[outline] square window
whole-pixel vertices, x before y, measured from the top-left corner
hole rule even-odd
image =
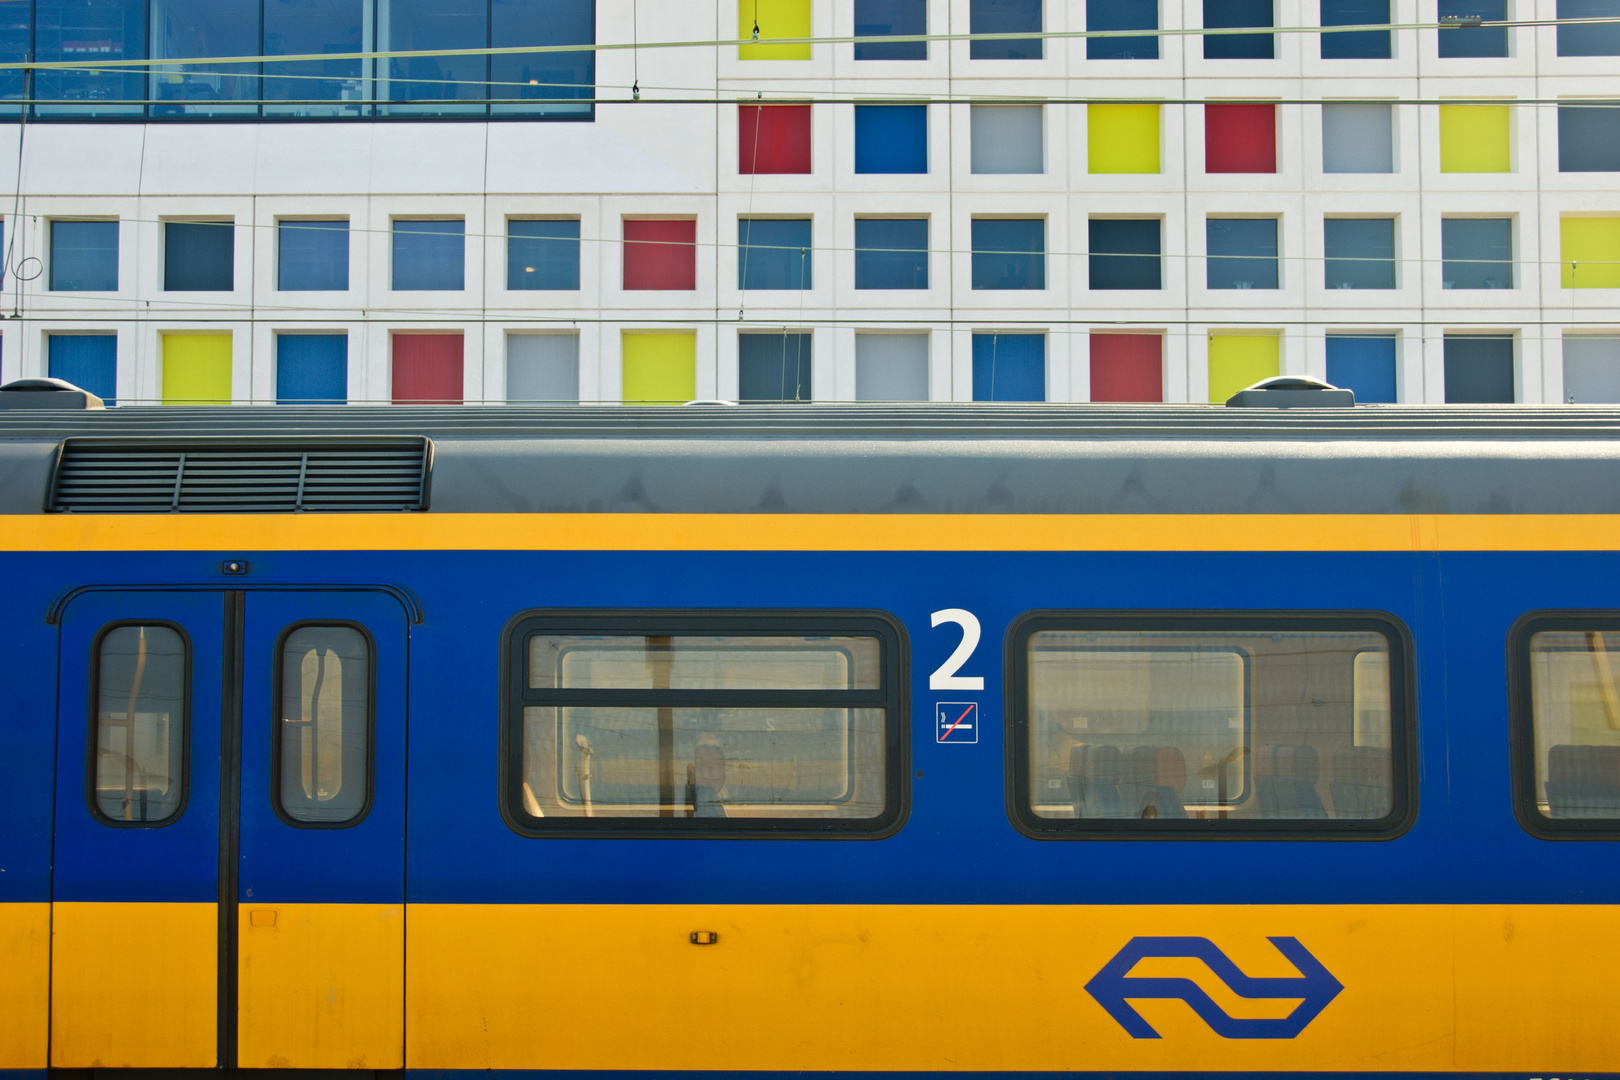
[[[1346,219],[1326,218],[1324,222],[1325,273],[1324,287],[1328,289],[1396,289],[1396,273],[1393,219]]]
[[[1088,147],[1088,172],[1094,174],[1158,174],[1161,170],[1160,106],[1153,104],[1107,104],[1093,103],[1087,105]]]
[[[1397,399],[1397,361],[1396,338],[1394,334],[1329,334],[1326,338],[1326,381],[1335,386],[1353,391],[1357,403],[1395,403]]]
[[[1090,401],[1095,402],[1161,402],[1163,398],[1163,336],[1156,334],[1116,334],[1095,332],[1090,335],[1089,363],[1090,371]]]
[[[539,334],[511,333],[506,335],[506,400],[511,403],[576,403],[579,397],[578,334]]]
[[[813,286],[812,219],[752,219],[739,219],[739,288],[745,290],[810,290]]]
[[[276,334],[276,404],[343,404],[347,402],[348,365],[347,334],[293,334]]]
[[[977,290],[1038,290],[1046,288],[1044,243],[1045,219],[976,219],[971,222],[972,268],[972,289]]]
[[[1044,334],[1020,333],[975,333],[972,338],[972,384],[974,401],[1038,402],[1046,400],[1046,338]]]
[[[1620,337],[1607,336],[1564,335],[1563,340],[1563,373],[1565,402],[1572,404],[1607,404],[1620,403]]]
[[[102,399],[107,407],[116,406],[116,336],[112,334],[49,334],[48,339],[48,377],[64,380]]]
[[[1159,29],[1158,0],[1086,0],[1086,28],[1088,32],[1112,32]],[[1087,60],[1111,60],[1158,59],[1160,39],[1156,36],[1104,37],[1087,38]]]
[[[924,174],[928,171],[927,136],[927,107],[923,105],[855,105],[855,173],[860,174]]]
[[[392,224],[392,288],[396,291],[460,291],[464,289],[465,247],[465,222],[460,219],[439,219],[435,220],[395,220]]]
[[[1203,27],[1207,29],[1228,29],[1252,27],[1274,28],[1273,0],[1202,0]],[[1268,34],[1236,34],[1202,35],[1204,59],[1272,59],[1274,55],[1273,35]]]
[[[877,289],[928,289],[928,220],[923,218],[908,219],[856,219],[855,224],[855,286],[856,290]]]
[[[1042,106],[971,105],[970,111],[971,146],[970,150],[971,172],[975,174],[1039,174],[1044,172],[1044,115]]]
[[[51,221],[50,226],[50,269],[49,286],[52,291],[91,291],[114,292],[118,289],[119,222],[115,221]]]
[[[596,52],[589,50],[492,55],[489,59],[490,96],[521,98],[519,102],[491,103],[491,114],[588,120],[594,118]],[[587,45],[596,43],[596,3],[592,0],[550,0],[539,4],[524,0],[491,0],[489,44],[506,47]]]
[[[1511,171],[1510,107],[1491,105],[1451,105],[1441,104],[1439,110],[1441,173],[1503,173]]]
[[[1599,23],[1580,25],[1558,25],[1557,30],[1557,55],[1562,56],[1620,56],[1620,23]],[[1559,20],[1576,19],[1620,18],[1620,0],[1557,0],[1556,15]]]
[[[1561,284],[1563,288],[1620,288],[1620,217],[1593,218],[1589,217],[1575,218],[1567,217],[1560,220],[1561,248]]]
[[[1162,288],[1161,253],[1161,222],[1157,219],[1119,220],[1113,219],[1092,219],[1089,223],[1089,287],[1093,290],[1156,290]]]
[[[1444,398],[1446,403],[1501,403],[1510,404],[1514,402],[1514,340],[1511,336],[1447,334],[1444,339]]]
[[[394,404],[462,404],[464,390],[464,340],[462,334],[393,334],[392,339],[392,400]]]
[[[1208,374],[1210,404],[1221,404],[1237,393],[1264,379],[1277,376],[1280,372],[1280,337],[1273,335],[1214,335],[1209,338]]]
[[[925,334],[856,334],[856,399],[862,401],[926,401],[929,397],[929,336]]]
[[[1559,172],[1620,172],[1620,107],[1611,103],[1591,104],[1563,104],[1558,107]]]
[[[1512,218],[1442,219],[1442,283],[1444,289],[1506,289],[1514,287],[1512,252]]]
[[[349,286],[349,222],[329,220],[282,220],[277,223],[277,288],[281,291],[346,291]]]
[[[854,0],[854,32],[856,37],[918,36],[927,34],[927,0]],[[901,41],[897,42],[857,42],[854,46],[854,59],[858,61],[903,60],[927,60],[929,44],[925,41]]]
[[[515,291],[577,291],[580,287],[580,220],[543,220],[507,219],[507,289]]]
[[[971,34],[1007,34],[1025,32],[1039,33],[1043,31],[1042,0],[970,0],[969,29]],[[1037,60],[1043,57],[1043,40],[1039,38],[1021,39],[977,40],[970,41],[970,59],[985,59]]]
[[[1322,59],[1386,59],[1391,57],[1391,36],[1389,30],[1332,32],[1320,34],[1320,55]],[[1320,23],[1322,27],[1385,24],[1390,22],[1390,0],[1320,0]]]
[[[809,38],[813,35],[812,0],[738,0],[739,40],[759,42],[739,45],[739,60],[808,60],[812,58],[812,46],[808,43],[768,44],[770,39],[796,39]]]
[[[164,291],[232,291],[234,287],[234,226],[232,222],[165,222],[164,227]]]
[[[232,334],[162,334],[161,396],[164,405],[229,405],[232,399]]]
[[[624,219],[622,223],[623,235],[623,288],[627,291],[690,291],[696,289],[696,221],[692,219],[657,220]]]
[[[1506,26],[1484,27],[1459,26],[1442,29],[1439,35],[1438,55],[1442,58],[1495,58],[1508,56],[1508,35]],[[1438,0],[1438,14],[1441,20],[1478,15],[1488,22],[1504,22],[1507,18],[1507,0]]]
[[[746,403],[808,403],[812,401],[812,335],[807,332],[739,333],[739,401]]]
[[[809,174],[812,170],[811,125],[813,108],[809,105],[739,105],[738,110],[739,136],[739,171],[740,175],[761,174]]]
[[[1394,173],[1393,107],[1387,103],[1329,103],[1322,106],[1323,167],[1324,173]]]
[[[1244,103],[1240,104],[1205,104],[1205,137],[1206,173],[1276,173],[1276,105],[1269,103]]]
[[[622,335],[622,399],[625,404],[656,404],[679,405],[695,398],[695,335],[688,333],[639,333],[627,332]]]
[[[1210,219],[1206,221],[1207,265],[1207,288],[1215,290],[1279,289],[1278,254],[1278,223],[1276,219]]]

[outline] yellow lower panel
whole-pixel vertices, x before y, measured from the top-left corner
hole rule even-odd
[[[404,919],[401,905],[282,905],[240,907],[238,1064],[246,1068],[400,1069],[404,1059]]]
[[[407,1065],[412,1068],[810,1070],[1516,1070],[1620,1071],[1620,1013],[1607,986],[1620,961],[1613,909],[1552,907],[1337,906],[1119,907],[983,906],[412,906],[407,955]],[[1135,936],[1206,937],[1248,976],[1294,978],[1300,974],[1267,938],[1295,937],[1344,988],[1294,1039],[1222,1038],[1182,1000],[1132,1000],[1137,1012],[1161,1037],[1133,1038],[1084,987]],[[1190,978],[1235,1019],[1287,1016],[1293,1003],[1238,997],[1198,959],[1144,959],[1133,976]],[[717,931],[714,945],[691,945],[692,931]]]
[[[0,903],[0,1070],[46,1068],[49,1026],[50,907],[48,903]]]
[[[210,903],[58,903],[53,906],[51,974],[51,1065],[57,1067],[213,1067],[216,1063],[218,956],[218,907]]]

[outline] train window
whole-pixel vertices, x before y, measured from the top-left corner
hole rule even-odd
[[[1014,824],[1031,836],[1233,837],[1296,834],[1330,837],[1386,837],[1402,831],[1416,807],[1410,787],[1409,650],[1403,628],[1386,616],[1287,617],[1046,614],[1024,618],[1013,628],[1013,705],[1009,746],[1013,758]]]
[[[1620,616],[1559,616],[1529,617],[1514,628],[1512,647],[1516,807],[1520,821],[1530,832],[1551,839],[1620,831]]]
[[[679,615],[539,615],[519,620],[509,638],[511,699],[505,741],[507,819],[520,831],[537,835],[884,836],[899,826],[905,807],[904,639],[898,624],[881,615],[813,615],[729,615],[716,618]]]
[[[123,624],[110,627],[101,633],[95,652],[95,704],[92,776],[92,804],[97,816],[106,823],[123,826],[151,826],[171,822],[182,810],[185,797],[189,646],[177,627],[164,624]]]
[[[371,642],[365,632],[350,624],[299,624],[284,632],[279,650],[274,725],[273,785],[278,813],[291,824],[330,827],[352,825],[363,817],[370,804],[370,765],[373,687]]]

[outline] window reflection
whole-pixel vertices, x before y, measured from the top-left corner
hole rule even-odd
[[[378,108],[384,115],[452,115],[484,112],[483,106],[470,103],[486,98],[488,55],[481,54],[443,57],[428,56],[396,57],[379,61],[379,98],[391,103]],[[487,0],[377,0],[377,32],[381,52],[488,48]]]
[[[177,815],[183,802],[183,754],[186,735],[186,645],[180,634],[169,626],[131,625],[111,629],[102,637],[98,651],[94,791],[96,807],[104,819],[123,824],[158,824]]]
[[[257,56],[259,40],[259,0],[151,0],[151,38],[153,59]],[[154,64],[151,79],[152,117],[256,115],[258,92],[258,63],[208,63],[196,64]]]
[[[145,5],[124,0],[35,0],[36,35],[35,40],[36,59],[41,62],[107,61],[145,59]],[[143,113],[146,81],[145,71],[125,69],[43,70],[35,74],[36,115],[45,116],[138,116]]]
[[[490,107],[494,115],[513,114],[533,116],[590,117],[594,92],[594,51],[574,51],[491,56],[489,97],[496,102]],[[594,40],[593,13],[589,4],[536,4],[526,0],[491,0],[491,43],[503,47],[592,44]],[[520,99],[502,103],[499,99]]]
[[[357,117],[370,114],[364,100],[371,95],[365,76],[365,61],[357,58],[264,63],[263,88],[266,116]],[[369,17],[366,0],[263,0],[264,56],[355,53],[364,51]]]
[[[371,660],[369,642],[356,628],[340,626],[303,626],[287,634],[282,646],[280,695],[276,729],[280,772],[277,798],[283,813],[301,823],[340,824],[358,819],[369,803],[368,772],[371,713]]]

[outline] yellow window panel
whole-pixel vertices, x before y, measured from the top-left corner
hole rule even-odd
[[[230,404],[232,396],[232,336],[228,334],[164,334],[162,340],[162,402],[167,405]]]
[[[1581,288],[1620,288],[1620,217],[1610,218],[1563,218],[1560,223],[1562,260],[1561,271],[1561,286],[1566,289]]]
[[[1153,104],[1092,104],[1087,107],[1088,141],[1088,171],[1093,174],[1158,174],[1161,170],[1160,147],[1160,106]]]
[[[739,58],[743,60],[810,60],[812,55],[810,43],[784,44],[765,44],[769,39],[805,38],[812,36],[812,0],[739,0],[739,39],[751,39],[757,23],[761,44],[747,44],[739,46]]]
[[[622,400],[628,404],[680,404],[695,398],[695,334],[665,334],[625,333],[622,338]]]
[[[1210,403],[1223,403],[1234,394],[1263,379],[1277,376],[1280,372],[1280,337],[1273,335],[1241,336],[1217,335],[1209,338],[1208,378]]]
[[[1440,105],[1439,110],[1441,169],[1442,173],[1505,173],[1511,171],[1510,126],[1511,111],[1509,106],[1483,105]]]

